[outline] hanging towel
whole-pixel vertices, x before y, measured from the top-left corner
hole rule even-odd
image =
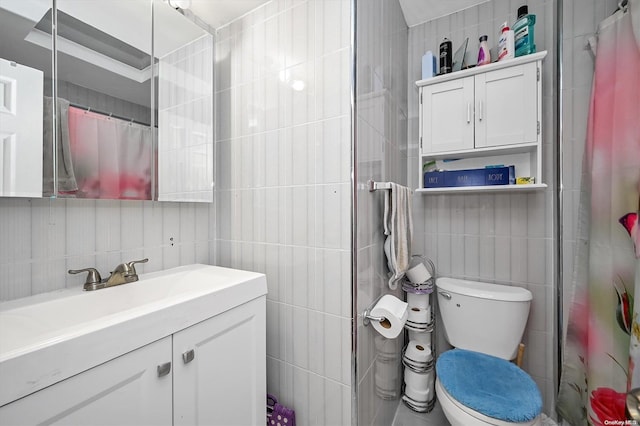
[[[69,138],[68,114],[69,106],[69,102],[63,98],[58,98],[56,115],[57,119],[57,138],[56,142],[57,150],[57,166],[58,192],[76,192],[78,188],[72,163]],[[48,196],[57,195],[53,193],[54,172],[53,169],[53,127],[54,123],[52,111],[53,111],[53,99],[50,97],[44,97],[43,154],[43,195]]]
[[[397,283],[404,275],[409,265],[411,254],[411,247],[413,227],[412,220],[412,192],[409,188],[394,183],[390,183],[390,189],[385,192],[384,228],[384,232],[387,237],[385,244],[385,253],[387,257],[390,272],[389,287],[393,290],[397,287]]]

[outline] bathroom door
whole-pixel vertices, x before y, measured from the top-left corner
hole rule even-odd
[[[0,196],[29,197],[42,197],[42,177],[43,111],[43,72],[39,70],[25,66],[0,58]]]

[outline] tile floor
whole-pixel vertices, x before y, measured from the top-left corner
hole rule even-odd
[[[396,414],[393,421],[392,426],[450,426],[450,424],[446,418],[439,403],[437,401],[433,410],[429,413],[417,413],[408,408],[406,405],[400,402],[397,409]]]

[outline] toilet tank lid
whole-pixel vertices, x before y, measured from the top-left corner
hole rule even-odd
[[[458,279],[445,277],[441,277],[436,280],[436,285],[439,290],[465,295],[473,297],[503,301],[532,301],[532,293],[527,289],[520,287]]]

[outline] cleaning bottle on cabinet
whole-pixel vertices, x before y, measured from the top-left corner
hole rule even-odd
[[[501,28],[501,34],[499,38],[498,45],[498,62],[507,59],[514,58],[515,56],[514,47],[515,49],[514,38],[514,31],[509,29],[509,27],[506,21]]]
[[[487,40],[488,40],[488,35],[484,35],[479,38],[480,43],[478,55],[477,66],[485,65],[491,63],[490,51]]]
[[[536,20],[536,16],[528,13],[528,5],[524,5],[519,7],[517,13],[518,18],[517,19],[513,26],[515,45],[515,56],[517,57],[526,55],[537,52],[534,40],[534,27]]]

